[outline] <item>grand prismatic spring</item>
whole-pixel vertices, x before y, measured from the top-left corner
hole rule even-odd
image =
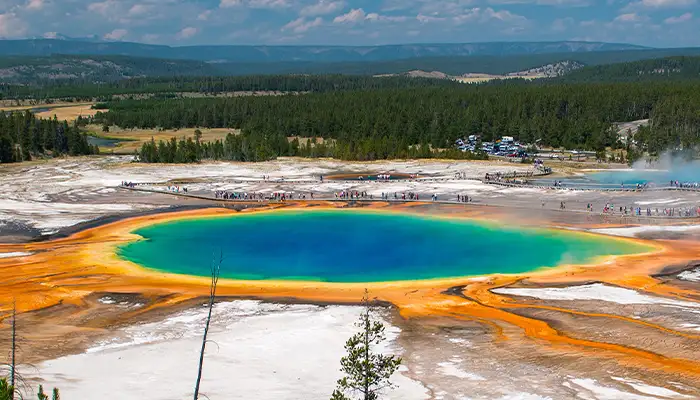
[[[462,277],[497,273],[512,274],[565,264],[585,264],[601,256],[641,253],[650,249],[646,246],[627,241],[567,231],[510,227],[460,218],[452,219],[394,213],[342,210],[300,211],[296,210],[169,222],[141,228],[134,232],[144,239],[120,247],[118,252],[123,258],[150,269],[188,275],[207,275],[212,254],[223,252],[222,277],[247,280],[297,280],[339,282],[379,282]]]
[[[354,321],[355,306],[367,288],[372,298],[388,306],[382,313],[398,335],[391,344],[401,351],[406,369],[399,377],[401,389],[388,399],[465,398],[484,399],[518,398],[551,399],[579,398],[612,399],[607,390],[633,391],[628,381],[645,390],[666,390],[693,398],[698,393],[693,383],[700,372],[695,351],[698,294],[693,282],[677,278],[681,272],[692,278],[700,251],[692,240],[693,225],[672,227],[677,231],[648,230],[646,238],[598,235],[644,228],[627,226],[621,218],[597,217],[590,213],[553,211],[542,208],[539,196],[553,196],[546,209],[567,199],[567,211],[581,206],[567,192],[545,193],[530,189],[520,202],[532,205],[531,209],[474,204],[449,204],[458,193],[440,197],[448,202],[331,201],[322,199],[278,202],[207,202],[189,198],[190,209],[166,209],[99,221],[41,241],[0,244],[0,301],[4,307],[17,300],[20,325],[36,331],[24,344],[28,362],[39,365],[38,382],[62,388],[66,398],[87,398],[84,393],[108,394],[127,384],[130,391],[124,399],[138,399],[157,382],[168,398],[186,398],[193,349],[201,334],[202,301],[209,293],[209,266],[221,250],[224,256],[213,333],[221,349],[208,355],[207,387],[225,399],[233,383],[242,393],[238,398],[277,399],[268,372],[291,393],[301,384],[310,389],[308,399],[322,399],[337,378],[337,360]],[[339,183],[329,180],[329,188],[347,184],[380,191],[401,185],[456,185],[407,181]],[[513,189],[484,186],[473,195],[480,201],[513,197]],[[182,197],[148,193],[146,200],[186,205]],[[651,191],[639,195],[661,200],[682,195]],[[294,360],[323,355],[307,369]],[[147,357],[166,354],[169,363],[155,362]],[[121,196],[143,196],[142,192],[120,191]],[[189,187],[191,192],[207,195],[206,189]],[[424,394],[420,385],[430,385],[431,394]],[[574,192],[587,201],[590,192]],[[620,192],[628,200],[639,194]],[[234,383],[228,376],[242,377]]]

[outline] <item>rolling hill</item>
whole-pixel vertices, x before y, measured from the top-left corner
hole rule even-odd
[[[479,74],[506,76],[545,77],[549,78],[561,76],[568,81],[602,81],[652,79],[676,79],[695,76],[693,59],[700,56],[700,48],[682,48],[678,49],[657,49],[538,54],[525,54],[506,56],[477,56],[425,57],[380,61],[315,62],[208,62],[193,60],[167,59],[111,55],[8,56],[0,58],[0,83],[40,86],[59,84],[84,84],[112,82],[124,79],[149,77],[202,76],[291,75],[303,74],[314,75],[333,74],[356,75],[400,75],[450,78]]]
[[[67,80],[85,82],[104,82],[136,77],[159,76],[165,77],[174,76],[206,76],[221,75],[222,71],[210,64],[201,61],[156,59],[124,56],[73,56],[32,57],[20,56],[0,57],[0,82],[15,83],[41,84],[47,82]]]
[[[600,51],[642,50],[646,47],[624,44],[566,41],[556,42],[503,42],[481,43],[429,44],[413,44],[370,46],[245,46],[241,45],[219,46],[191,46],[175,47],[124,42],[101,42],[58,39],[25,39],[23,40],[0,40],[0,56],[48,56],[56,54],[75,55],[114,55],[207,61],[252,63],[265,62],[333,62],[356,61],[380,61],[426,57],[481,56],[507,56],[524,54],[571,53]]]

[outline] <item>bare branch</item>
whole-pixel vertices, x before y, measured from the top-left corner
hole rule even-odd
[[[214,253],[212,257],[212,262],[210,265],[211,278],[208,308],[208,314],[205,325],[204,332],[200,354],[197,380],[196,381],[194,395],[194,400],[198,400],[203,368],[204,356],[207,342],[207,338],[214,304],[216,295],[216,290],[218,283],[220,273],[221,265],[223,261],[223,254],[221,249],[217,263],[215,255]]]

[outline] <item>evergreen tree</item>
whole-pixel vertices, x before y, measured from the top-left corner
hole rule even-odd
[[[385,328],[381,322],[374,319],[372,313],[373,309],[366,290],[362,300],[364,309],[356,325],[361,331],[351,337],[345,344],[346,356],[341,359],[341,370],[345,376],[337,381],[337,387],[330,400],[347,400],[356,398],[362,400],[376,400],[383,390],[391,387],[390,378],[397,370],[403,360],[393,355],[384,355],[373,351],[372,347],[382,342],[385,338],[384,332]]]
[[[44,386],[40,385],[39,390],[37,394],[38,400],[49,400],[49,396],[48,395],[44,393],[43,387]],[[51,400],[60,400],[60,394],[58,389],[54,388],[52,392],[52,395]]]
[[[667,149],[696,147],[700,142],[700,81],[679,82],[566,84],[546,82],[527,84],[508,82],[490,85],[380,87],[369,90],[328,91],[298,95],[203,98],[167,98],[115,101],[104,105],[110,110],[95,116],[96,122],[130,128],[187,128],[208,127],[240,129],[242,133],[215,145],[219,152],[200,140],[196,159],[210,158],[243,161],[259,161],[279,156],[332,157],[350,160],[367,160],[418,157],[484,158],[483,154],[453,152],[455,139],[472,134],[479,135],[482,141],[493,141],[503,136],[511,136],[523,143],[596,151],[619,146],[616,123],[650,119],[649,126],[638,131],[634,138],[637,150],[654,154]],[[189,160],[190,148],[177,149],[181,163]]]
[[[0,378],[0,400],[12,400],[14,397],[14,388],[9,384],[5,378]]]
[[[37,394],[38,400],[47,400],[50,398],[44,393],[43,386],[41,385],[39,385],[39,390]]]

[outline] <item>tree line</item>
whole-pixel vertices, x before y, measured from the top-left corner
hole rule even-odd
[[[167,141],[161,140],[157,142],[152,140],[143,144],[138,154],[139,161],[149,163],[192,163],[206,160],[247,161],[251,162],[271,160],[281,156],[315,158],[330,158],[365,161],[384,159],[444,158],[455,159],[487,159],[488,155],[483,152],[463,152],[455,148],[443,149],[433,149],[428,145],[409,146],[406,142],[398,143],[391,143],[388,137],[376,138],[367,138],[359,142],[339,140],[326,140],[314,138],[288,138],[282,135],[266,136],[259,135],[246,131],[239,135],[229,133],[224,140],[217,140],[213,142],[202,142],[196,138],[178,139],[174,137]]]
[[[619,82],[642,81],[666,81],[673,80],[677,81],[700,80],[700,56],[678,56],[674,57],[660,58],[605,65],[590,66],[574,71],[558,79],[563,82]]]
[[[70,125],[65,121],[59,121],[55,119],[44,119],[38,118],[29,111],[8,113],[0,112],[0,163],[27,161],[37,157],[45,157],[67,155],[85,155],[98,153],[97,147],[90,145],[85,134],[81,133],[77,125]]]
[[[62,99],[81,100],[102,99],[107,100],[115,96],[123,96],[145,94],[172,94],[186,92],[193,92],[213,95],[222,93],[244,91],[314,92],[378,89],[387,88],[434,87],[457,86],[461,84],[450,80],[393,76],[379,77],[352,75],[326,74],[324,75],[261,75],[239,76],[204,76],[154,77],[136,78],[97,83],[77,79],[55,80],[36,80],[30,85],[0,84],[0,98],[11,99]]]
[[[128,100],[106,103],[109,111],[95,115],[96,122],[128,128],[157,128],[172,129],[188,127],[227,128],[241,129],[243,134],[203,148],[203,156],[217,158],[223,151],[224,159],[260,160],[280,155],[301,155],[316,151],[344,159],[370,159],[409,156],[431,149],[452,149],[456,138],[479,134],[482,141],[492,141],[504,136],[512,136],[521,142],[556,147],[602,151],[607,147],[620,148],[629,144],[620,142],[615,123],[646,119],[652,120],[650,126],[635,138],[637,149],[656,152],[669,148],[694,146],[700,142],[698,109],[700,105],[700,82],[657,82],[649,83],[528,85],[520,83],[484,86],[430,87],[344,91],[268,97]],[[287,138],[321,138],[325,144],[298,147]]]

